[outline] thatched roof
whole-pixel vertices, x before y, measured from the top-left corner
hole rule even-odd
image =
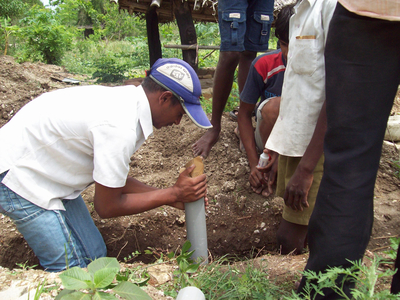
[[[180,0],[188,2],[192,12],[192,17],[194,21],[201,22],[218,22],[218,0]],[[143,16],[149,8],[152,0],[109,0],[119,5],[119,9],[126,10],[131,14],[139,15]],[[175,18],[173,12],[173,0],[161,0],[161,6],[157,10],[159,23],[165,23],[173,21]],[[274,16],[276,16],[283,6],[296,3],[299,0],[274,0]]]
[[[194,21],[205,22],[218,22],[217,9],[217,0],[181,0],[188,2],[192,11],[192,17]],[[127,10],[130,14],[134,14],[138,15],[145,14],[149,8],[152,0],[110,0],[119,4],[119,9]],[[173,0],[162,0],[161,5],[157,10],[159,22],[164,23],[170,22],[174,20],[173,7]]]

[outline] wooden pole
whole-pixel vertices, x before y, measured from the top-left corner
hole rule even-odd
[[[197,37],[189,4],[189,2],[180,0],[174,0],[173,5],[173,11],[178,25],[181,42],[181,44],[188,45],[197,45]],[[197,73],[198,64],[197,53],[197,47],[189,49],[182,49],[183,60],[190,64],[194,69]]]
[[[158,20],[158,16],[156,11],[156,7],[149,7],[149,8],[146,13],[146,25],[148,41],[149,55],[150,63],[150,67],[154,64],[156,60],[162,57],[162,52],[160,39],[158,25],[159,24]]]
[[[164,47],[167,48],[173,48],[186,50],[193,49],[203,49],[214,50],[218,50],[221,48],[218,46],[203,46],[195,44],[189,45],[165,45],[164,43]]]

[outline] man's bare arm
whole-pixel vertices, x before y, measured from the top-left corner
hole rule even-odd
[[[119,188],[110,188],[95,182],[95,188],[94,207],[100,217],[105,218],[136,214],[164,205],[177,206],[178,203],[192,202],[206,196],[207,187],[205,174],[193,178],[189,177],[189,173],[194,169],[194,166],[188,168],[180,174],[178,179],[173,186],[165,189],[158,189],[146,185],[134,179],[128,179],[125,187]]]

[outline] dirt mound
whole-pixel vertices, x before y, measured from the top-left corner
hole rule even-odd
[[[48,65],[41,63],[31,63],[27,62],[20,64],[16,63],[13,57],[1,55],[0,58],[0,126],[3,126],[24,104],[43,93],[55,89],[62,88],[70,85],[61,81],[65,78],[69,78],[77,75],[68,74],[64,68],[53,65]],[[80,75],[77,79],[82,79]]]
[[[205,161],[205,172],[208,177],[208,190],[210,206],[207,216],[208,243],[211,259],[227,254],[244,257],[269,253],[278,254],[275,236],[282,210],[282,199],[273,197],[265,198],[251,192],[248,180],[249,169],[245,153],[239,151],[237,138],[233,131],[237,123],[231,120],[226,113],[222,120],[222,133],[210,155]],[[121,261],[137,250],[142,253],[150,247],[153,251],[153,255],[141,255],[134,259],[149,263],[154,261],[160,254],[178,249],[186,239],[184,212],[168,207],[163,207],[137,215],[104,220],[100,219],[93,209],[93,188],[89,188],[83,195],[90,211],[107,244],[108,255],[116,257]],[[135,154],[131,160],[131,175],[144,182],[161,188],[170,186],[175,182],[181,167],[192,158],[191,146],[204,132],[185,117],[180,125],[156,130],[154,134]],[[17,64],[10,56],[0,56],[0,126],[4,125],[18,110],[24,104],[36,96],[51,89],[65,87],[69,85],[58,80],[63,77],[77,77],[67,73],[60,67],[41,64]],[[385,143],[376,188],[375,213],[375,225],[369,249],[375,251],[385,249],[388,244],[388,237],[400,235],[400,204],[399,179],[393,175],[396,170],[393,165],[393,160],[399,160],[398,152],[393,144]],[[17,263],[26,263],[30,266],[39,262],[9,218],[0,215],[0,266],[14,268]]]

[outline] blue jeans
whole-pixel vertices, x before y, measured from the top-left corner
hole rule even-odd
[[[93,260],[97,258],[107,256],[107,251],[104,241],[99,231],[95,225],[85,204],[81,196],[73,200],[62,200],[66,211],[58,210],[46,210],[30,202],[16,194],[3,184],[0,183],[0,212],[9,217],[13,220],[18,230],[23,236],[38,258],[42,267],[47,271],[52,272],[59,272],[69,267],[78,266],[85,267]],[[5,177],[6,172],[0,175],[0,182]]]
[[[271,26],[273,21],[273,13],[274,1],[270,0],[219,0],[218,7],[218,18],[221,40],[220,51],[236,51],[241,52],[246,50],[255,52],[259,52],[268,50],[268,44]]]

